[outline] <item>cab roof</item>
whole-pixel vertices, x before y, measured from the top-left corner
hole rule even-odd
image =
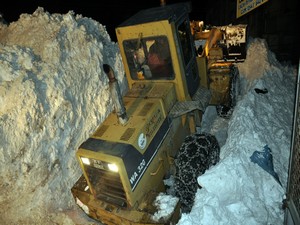
[[[140,24],[144,23],[160,21],[165,20],[169,20],[169,22],[174,21],[178,21],[183,16],[191,12],[191,6],[190,2],[182,2],[180,3],[171,4],[157,7],[150,8],[143,10],[140,11],[119,25],[118,27],[122,27]]]

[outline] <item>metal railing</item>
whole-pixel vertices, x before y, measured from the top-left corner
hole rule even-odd
[[[289,172],[287,190],[287,198],[285,204],[286,209],[285,218],[285,225],[296,225],[300,224],[300,102],[299,98],[300,86],[299,88],[300,72],[299,70],[300,66],[300,62],[299,60],[298,73],[297,83],[296,96],[293,127],[292,139],[291,148],[291,153],[289,165]]]

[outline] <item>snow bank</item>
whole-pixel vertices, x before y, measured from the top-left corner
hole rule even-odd
[[[55,14],[51,15],[42,8],[38,8],[32,15],[22,14],[19,20],[8,25],[0,24],[0,155],[0,185],[1,189],[0,200],[0,224],[72,224],[70,209],[75,205],[70,189],[81,174],[75,155],[76,149],[95,129],[103,120],[112,109],[108,86],[108,80],[102,68],[103,63],[110,64],[114,70],[123,90],[125,83],[123,67],[117,44],[112,42],[104,26],[91,19],[76,15],[71,11],[65,15]]]
[[[221,149],[220,162],[198,178],[198,182],[203,188],[198,190],[193,208],[190,214],[184,214],[178,224],[183,225],[197,224],[206,225],[231,225],[241,224],[248,225],[283,224],[284,213],[281,208],[285,193],[287,180],[291,139],[295,86],[296,71],[289,67],[284,67],[278,63],[273,53],[269,52],[265,41],[261,39],[254,39],[249,42],[246,62],[238,64],[243,86],[242,94],[229,123],[226,142]],[[250,161],[250,157],[254,151],[261,151],[265,145],[269,146],[273,153],[274,170],[278,173],[282,186],[268,173],[259,166]],[[254,91],[255,87],[261,89],[266,88],[269,92],[265,94],[259,94]]]

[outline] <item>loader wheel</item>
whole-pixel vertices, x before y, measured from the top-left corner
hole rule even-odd
[[[230,118],[232,114],[237,102],[237,98],[240,93],[239,81],[239,77],[238,72],[235,71],[233,77],[231,81],[230,87],[229,100],[228,105],[217,105],[216,108],[217,113],[220,117],[228,119]]]
[[[219,160],[220,147],[217,140],[214,136],[207,133],[196,133],[186,137],[184,142],[180,148],[175,160],[176,172],[175,180],[174,185],[175,194],[179,199],[181,203],[182,208],[182,212],[190,212],[193,205],[194,201],[195,194],[198,188],[202,188],[198,185],[197,178],[213,165],[215,165]]]

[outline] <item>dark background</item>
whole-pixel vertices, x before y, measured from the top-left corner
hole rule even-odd
[[[134,14],[143,9],[160,6],[160,0],[144,0],[139,2],[131,0],[124,1],[118,0],[55,0],[12,0],[7,6],[3,7],[0,11],[3,15],[4,19],[9,22],[16,21],[22,13],[27,13],[32,14],[36,10],[38,6],[42,7],[50,13],[59,13],[64,14],[72,10],[77,14],[81,14],[82,16],[91,18],[106,26],[107,29],[113,40],[116,41],[114,32],[116,26],[120,24]],[[197,19],[205,20],[206,9],[202,6],[200,7],[193,7],[193,14],[198,14]],[[166,0],[166,4],[178,3],[179,2],[184,2],[184,0]],[[202,0],[198,1],[189,1],[193,5]]]
[[[270,0],[264,4],[245,15],[236,19],[236,0],[213,0],[209,1],[195,0],[191,0],[192,10],[190,17],[191,20],[203,20],[205,24],[211,25],[246,24],[248,25],[247,30],[249,36],[262,38],[266,39],[270,50],[274,52],[278,60],[298,65],[299,61],[299,11],[299,0]],[[43,7],[46,12],[53,13],[58,13],[63,14],[68,13],[71,9],[76,14],[81,14],[82,16],[91,18],[106,26],[106,28],[113,41],[116,41],[115,32],[115,27],[140,10],[161,5],[159,0],[145,0],[140,2],[129,0],[125,1],[107,0],[63,0],[13,0],[6,2],[6,6],[1,7],[0,12],[5,20],[9,23],[18,20],[20,15],[24,13],[32,14],[36,10],[38,6]],[[185,0],[166,0],[166,4],[182,2]]]

